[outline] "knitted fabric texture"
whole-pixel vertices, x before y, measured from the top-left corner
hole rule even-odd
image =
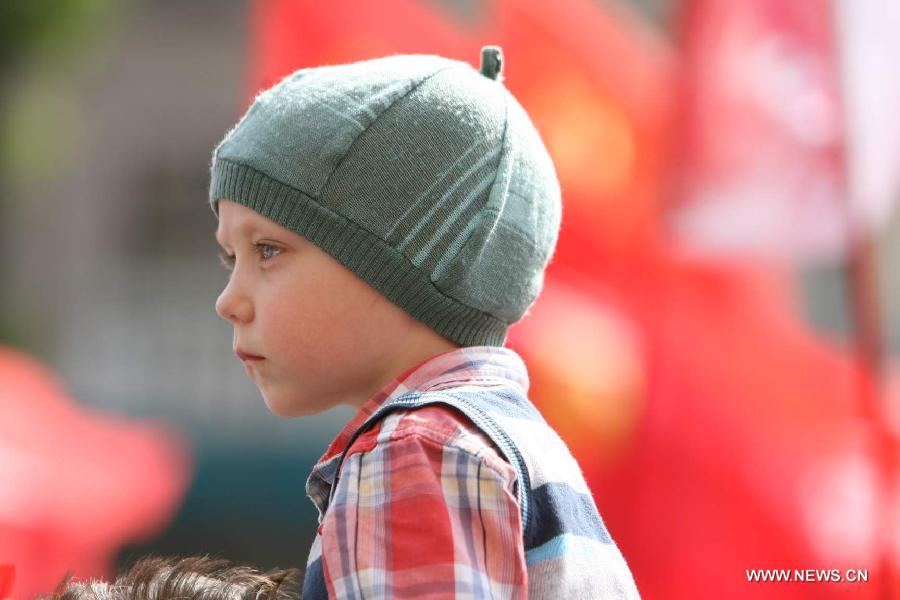
[[[433,55],[398,55],[346,64],[300,69],[257,97],[245,115],[214,150],[211,171],[210,204],[218,218],[218,199],[227,199],[243,205],[311,241],[403,309],[441,335],[464,346],[504,344],[508,326],[522,318],[541,290],[544,272],[556,245],[561,216],[560,188],[551,159],[527,113],[502,84],[499,48],[485,47],[480,71],[464,62]]]

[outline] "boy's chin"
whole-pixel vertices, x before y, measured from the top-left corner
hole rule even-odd
[[[313,403],[298,402],[296,398],[289,399],[267,394],[262,394],[264,401],[270,412],[276,416],[283,418],[292,418],[317,414],[328,409],[328,406],[320,406]]]

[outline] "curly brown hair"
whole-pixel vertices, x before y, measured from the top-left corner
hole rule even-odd
[[[276,569],[263,573],[247,566],[233,566],[227,560],[202,556],[179,558],[154,557],[142,558],[130,569],[111,583],[99,581],[78,582],[69,577],[63,580],[52,595],[42,597],[41,600],[286,600],[299,599],[298,583],[299,575],[298,569]]]

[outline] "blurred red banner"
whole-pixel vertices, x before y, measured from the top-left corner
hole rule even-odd
[[[156,533],[171,520],[183,497],[190,475],[189,452],[180,437],[160,424],[143,424],[88,412],[71,399],[54,373],[36,360],[20,352],[0,347],[0,564],[12,564],[18,573],[11,598],[24,600],[52,591],[67,573],[80,579],[110,577],[118,551],[127,543],[145,539]]]
[[[838,55],[830,2],[826,0],[729,2],[725,0],[689,0],[681,5],[679,35],[683,58],[679,129],[679,151],[675,162],[678,184],[673,199],[678,202],[673,221],[681,242],[706,251],[762,255],[781,259],[838,258],[848,253],[852,215],[845,174],[845,137]]]

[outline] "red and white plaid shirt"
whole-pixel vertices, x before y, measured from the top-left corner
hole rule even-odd
[[[486,346],[461,348],[430,358],[397,377],[364,405],[337,436],[311,472],[306,491],[320,511],[320,526],[309,558],[308,567],[320,558],[329,598],[472,598],[476,597],[527,598],[528,582],[520,510],[516,494],[517,474],[489,438],[478,430],[463,414],[443,404],[390,413],[354,441],[342,463],[337,488],[329,501],[341,451],[371,414],[386,400],[414,390],[421,391],[497,384],[497,372],[488,377],[478,368],[485,358],[497,357],[497,349]],[[527,372],[513,367],[501,374],[505,385],[518,385],[527,393]]]

